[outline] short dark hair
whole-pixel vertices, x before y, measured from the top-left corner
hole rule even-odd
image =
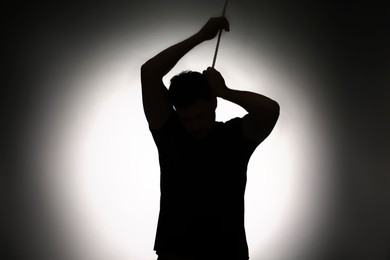
[[[194,71],[184,71],[179,74],[173,77],[170,84],[169,90],[171,101],[173,105],[176,109],[183,109],[187,108],[197,102],[203,100],[207,101],[211,101],[213,96],[211,89],[208,82],[206,78],[202,73]]]

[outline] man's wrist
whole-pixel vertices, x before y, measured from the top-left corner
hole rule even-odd
[[[233,90],[229,88],[225,85],[223,88],[219,89],[217,93],[216,92],[216,96],[221,98],[224,99],[229,100],[232,94],[234,95],[234,90]]]
[[[204,42],[204,38],[202,36],[200,32],[195,33],[192,37],[191,37],[194,41],[196,45],[200,44],[200,43]]]

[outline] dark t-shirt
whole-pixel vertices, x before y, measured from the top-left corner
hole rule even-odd
[[[161,174],[160,186],[161,192],[159,216],[154,251],[182,255],[215,255],[220,257],[225,253],[231,257],[234,256],[241,259],[248,259],[248,249],[244,226],[244,196],[247,177],[246,178],[247,165],[251,155],[259,143],[251,141],[243,136],[241,128],[242,118],[235,118],[224,123],[216,122],[210,135],[206,140],[198,141],[188,134],[175,112],[174,112],[160,130],[150,130],[158,149]]]

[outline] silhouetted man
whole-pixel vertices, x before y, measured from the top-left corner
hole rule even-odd
[[[251,155],[259,144],[270,134],[279,116],[279,107],[278,103],[260,94],[228,88],[221,74],[213,68],[207,68],[203,73],[186,71],[172,78],[169,90],[165,87],[162,79],[186,53],[202,42],[213,39],[217,35],[219,30],[229,31],[229,23],[225,17],[210,19],[201,30],[189,38],[166,49],[145,63],[141,69],[142,93],[144,111],[154,140],[158,149],[161,174],[160,186],[161,192],[159,217],[154,249],[158,255],[158,260],[197,260],[204,259],[239,260],[248,259],[248,249],[244,225],[244,199],[247,165]],[[248,113],[242,118],[234,118],[224,123],[216,121],[217,97],[230,101],[244,108]]]

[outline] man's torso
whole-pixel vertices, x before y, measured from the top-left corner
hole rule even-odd
[[[158,148],[161,172],[161,191],[160,212],[155,245],[155,251],[170,251],[175,250],[180,253],[197,252],[219,252],[223,250],[232,250],[234,254],[248,254],[244,225],[244,196],[246,181],[246,170],[249,159],[258,144],[244,138],[241,131],[242,118],[236,118],[224,123],[216,122],[210,137],[203,141],[198,141],[190,137],[181,125],[177,117],[173,114],[161,130],[152,132],[155,141]]]

